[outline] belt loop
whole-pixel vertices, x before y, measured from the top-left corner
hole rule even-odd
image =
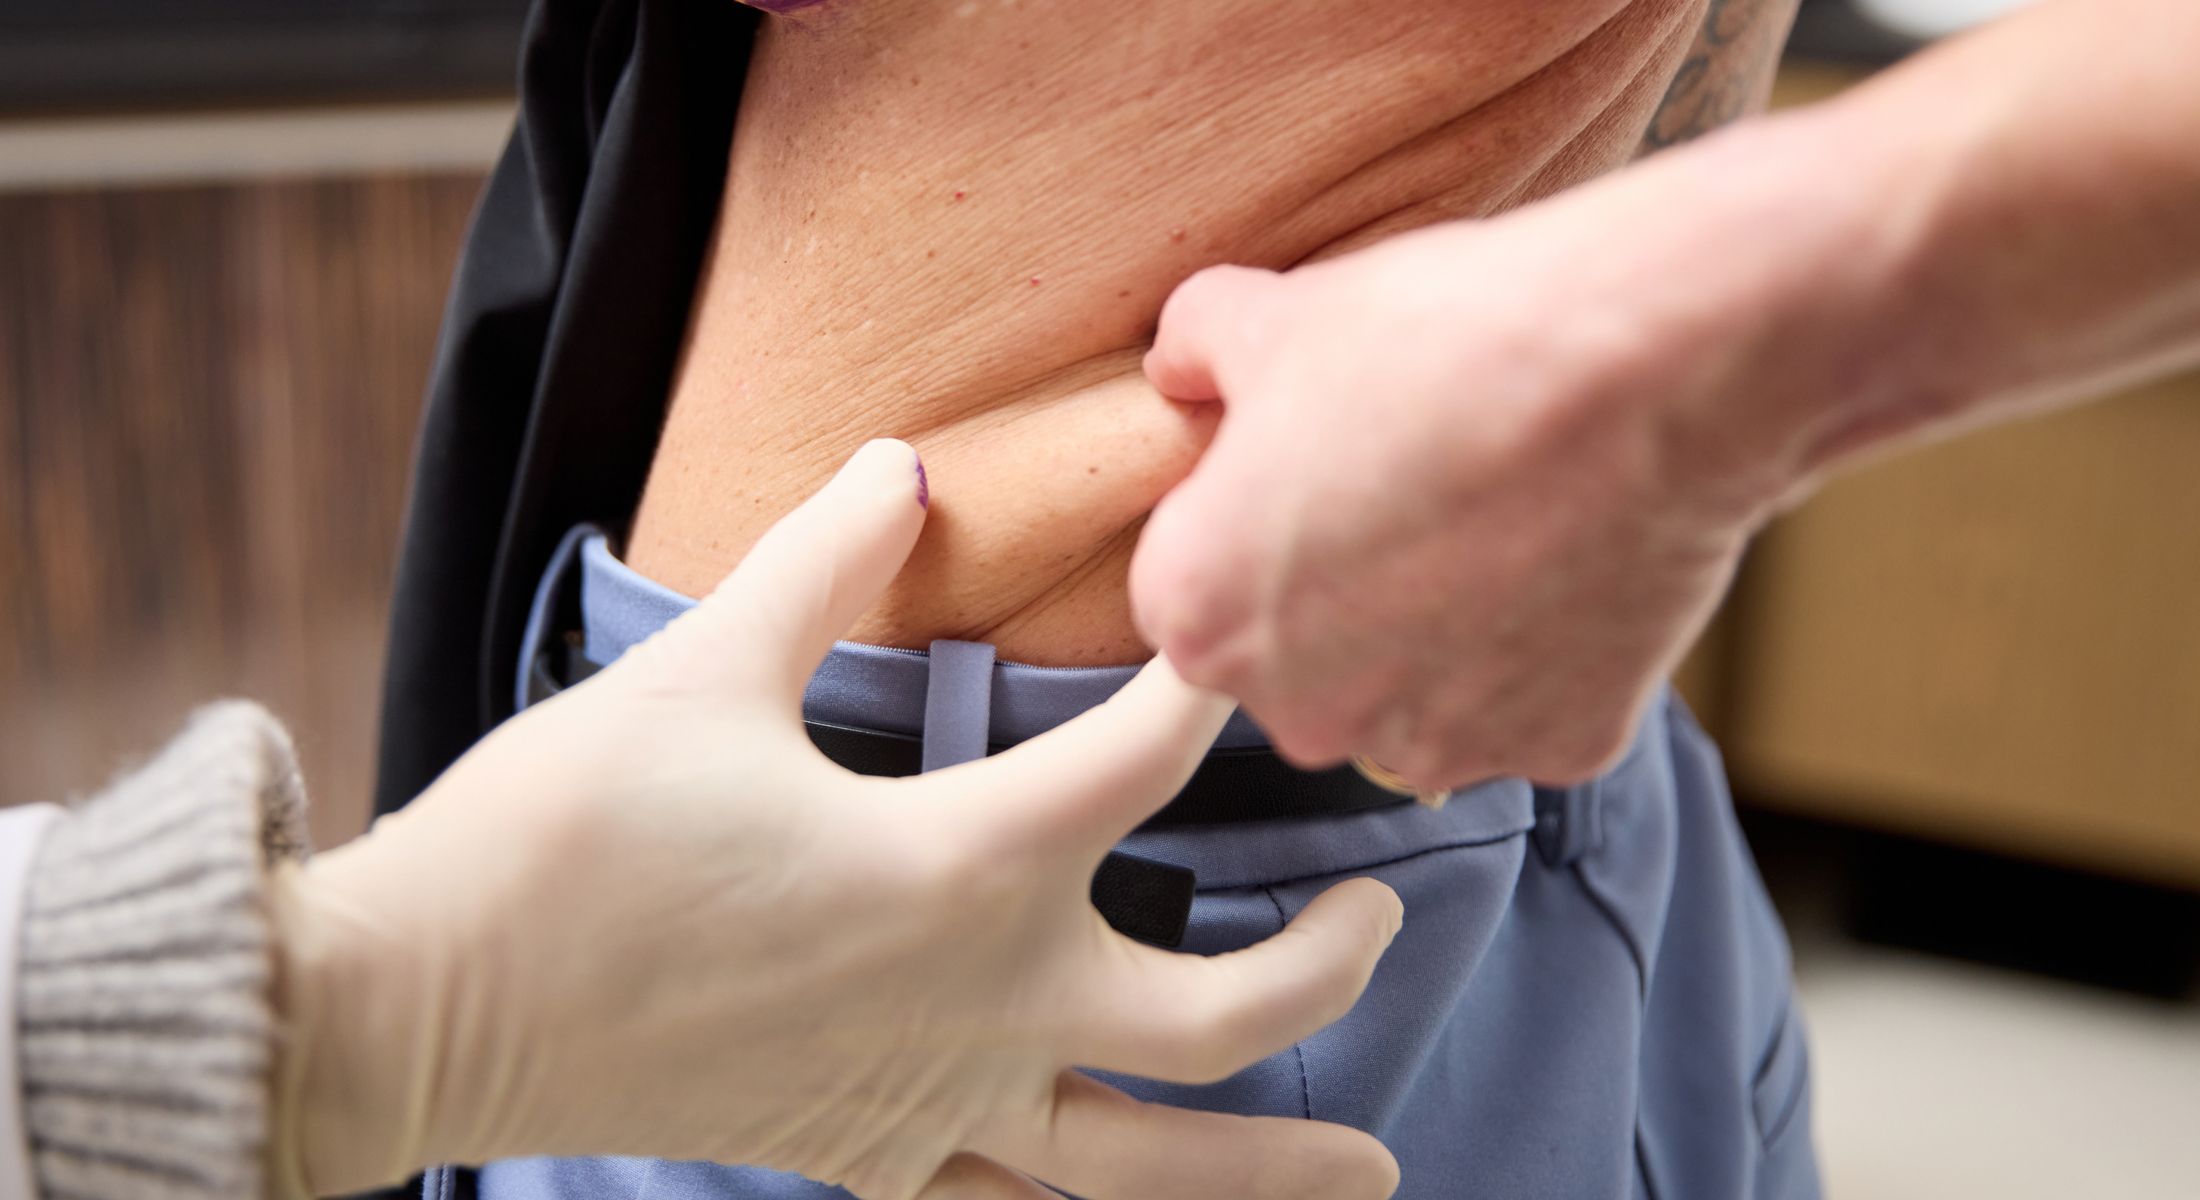
[[[941,640],[930,644],[920,770],[927,772],[983,758],[989,749],[991,696],[996,652],[991,644]],[[1114,929],[1132,938],[1173,950],[1182,944],[1197,888],[1193,870],[1113,851],[1103,859],[1089,887],[1092,903]]]
[[[985,757],[989,746],[990,710],[995,649],[991,644],[937,639],[930,646],[922,741],[921,769],[927,772]]]
[[[536,699],[533,676],[535,664],[548,642],[577,626],[577,604],[570,578],[583,541],[602,531],[594,525],[580,524],[567,531],[549,559],[532,598],[517,663],[513,711],[525,710]]]
[[[1594,779],[1568,788],[1536,787],[1535,792],[1535,840],[1546,865],[1554,868],[1570,865],[1601,846],[1602,779]]]

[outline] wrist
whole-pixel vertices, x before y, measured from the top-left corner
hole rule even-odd
[[[1651,255],[1650,278],[1633,281],[1649,301],[1651,337],[1675,369],[1659,381],[1658,402],[1672,456],[1708,482],[1712,500],[1752,527],[1781,509],[1847,456],[1930,421],[1945,405],[1949,375],[1946,349],[1924,335],[1911,282],[1922,232],[1904,205],[1913,156],[1868,145],[1838,113],[1801,110],[1731,128],[1642,168],[1663,170],[1661,240]]]
[[[283,867],[271,882],[270,908],[275,934],[275,1004],[281,1031],[275,1060],[273,1120],[268,1149],[268,1175],[276,1194],[295,1198],[345,1193],[400,1181],[431,1161],[424,1099],[434,1079],[416,965],[408,960],[417,950],[388,923],[389,914],[374,912],[329,877],[332,868],[341,873],[348,850],[338,850],[307,865]]]

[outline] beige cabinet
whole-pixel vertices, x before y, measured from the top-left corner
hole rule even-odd
[[[1720,617],[1681,673],[1680,684],[1722,742],[1737,791],[1748,804],[2200,890],[2200,374],[2093,404],[1893,456],[1839,479],[1759,538]],[[1791,61],[1783,66],[1774,104],[1808,103],[1835,94],[1866,74],[1859,68]]]
[[[1768,531],[1746,565],[1695,687],[1715,679],[1711,706],[1738,788],[1758,804],[2200,888],[2200,376],[2097,404],[1898,456],[1840,480]]]

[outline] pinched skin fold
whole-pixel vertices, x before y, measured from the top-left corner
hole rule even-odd
[[[939,508],[905,574],[850,636],[912,647],[941,636],[993,642],[1004,660],[1062,664],[1124,663],[1145,658],[1123,587],[1141,520],[1213,436],[1219,410],[1165,400],[1139,374],[1139,358],[1170,288],[1197,269],[1220,261],[1278,268],[1343,252],[1415,226],[1498,213],[1611,169],[1635,156],[1685,57],[1690,67],[1656,141],[1672,140],[1689,121],[1732,115],[1694,92],[1756,72],[1786,27],[1786,0],[1721,1],[1715,32],[1702,0],[1413,0],[1377,5],[1316,0],[1103,4],[839,0],[766,22],[753,56],[712,254],[698,290],[666,428],[624,555],[642,573],[695,596],[866,436],[899,436],[918,446],[931,470]]]

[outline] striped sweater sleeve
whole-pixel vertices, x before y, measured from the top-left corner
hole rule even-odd
[[[176,739],[143,766],[72,808],[45,833],[26,882],[16,981],[17,1047],[23,1122],[41,1200],[237,1200],[261,1195],[261,1156],[268,1126],[267,1082],[276,1023],[269,1006],[271,937],[264,892],[268,864],[305,853],[302,789],[291,744],[275,718],[254,704],[232,701],[203,708]]]

